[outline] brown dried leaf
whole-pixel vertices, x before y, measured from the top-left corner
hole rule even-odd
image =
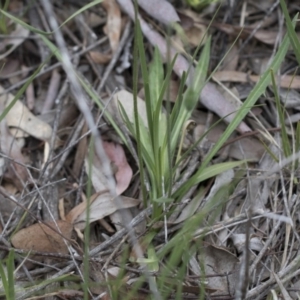
[[[217,275],[215,276],[210,276],[206,278],[208,288],[212,289],[217,291],[212,295],[223,294],[228,294],[234,295],[239,276],[239,268],[240,262],[238,258],[230,252],[224,248],[220,248],[210,245],[203,248],[199,256],[200,261],[204,262],[205,274],[208,275]]]
[[[47,225],[38,223],[30,226],[19,231],[13,236],[11,240],[12,244],[15,248],[27,250],[31,250],[40,252],[57,253],[68,254],[68,248],[63,238],[70,239],[72,234],[73,229],[73,225],[69,223],[64,221],[59,220],[55,222],[47,222],[53,229],[49,228]],[[62,236],[53,230],[58,231],[57,226],[61,232]]]
[[[248,75],[247,73],[236,71],[218,71],[212,76],[217,80],[223,82],[251,82],[251,81],[255,83],[259,81],[260,80],[260,76],[256,75]],[[300,89],[300,76],[284,75],[277,80],[276,81],[279,86],[285,88],[296,89]]]
[[[274,45],[278,36],[279,32],[279,31],[275,30],[277,31],[264,30],[260,29],[254,35],[255,38],[260,41],[266,44],[270,45]]]
[[[111,60],[112,56],[111,54],[107,54],[96,51],[90,51],[89,54],[94,63],[99,64],[106,64]]]
[[[205,43],[207,35],[206,34],[207,30],[206,26],[199,24],[195,24],[195,26],[185,30],[185,33],[187,37],[188,41],[193,47],[197,47],[200,43],[200,42]]]
[[[221,68],[222,70],[231,71],[235,71],[237,68],[239,60],[239,50],[237,46],[235,44],[230,50],[225,57]]]
[[[66,221],[72,224],[75,222],[79,215],[81,215],[86,209],[87,205],[87,201],[85,200],[79,204],[72,209],[65,217]],[[103,193],[101,192],[99,193],[97,193],[91,196],[90,203],[91,205],[95,199],[100,195]]]
[[[107,216],[115,212],[119,209],[129,208],[136,206],[140,204],[139,200],[123,196],[119,196],[120,203],[121,207],[119,207],[118,203],[112,198],[108,192],[102,193],[91,203],[90,208],[89,223],[102,219]],[[76,227],[80,229],[84,229],[86,225],[86,201],[73,208],[70,212],[66,217],[67,220],[73,223]]]
[[[132,176],[132,170],[127,162],[123,148],[117,144],[107,142],[103,142],[103,146],[107,156],[110,161],[113,172],[115,176],[116,184],[116,191],[117,195],[121,194],[126,190],[130,183]],[[103,166],[99,158],[95,155],[93,159],[92,165],[91,176],[93,186],[96,192],[102,192],[107,190],[108,183],[108,179],[103,169]],[[88,158],[85,158],[85,164],[86,172],[89,173],[89,165]]]
[[[104,30],[109,39],[111,48],[113,52],[115,51],[118,46],[120,38],[122,25],[121,14],[121,12],[119,6],[116,2],[115,0],[104,0],[102,3],[103,7],[106,9],[107,13],[107,22],[105,27]]]
[[[245,39],[247,38],[252,34],[253,30],[252,28],[244,28],[239,26],[235,26],[230,24],[220,23],[214,23],[213,26],[226,33],[235,37],[239,35],[240,34],[241,39]],[[274,44],[278,35],[279,34],[277,30],[275,31],[259,29],[254,33],[253,37],[260,41],[260,42],[271,45],[275,45]]]
[[[11,74],[12,74],[20,69],[20,63],[18,60],[14,59],[11,59],[10,57],[5,60],[5,63],[1,63],[0,74],[0,79],[5,79],[8,77],[11,84],[17,83],[16,82],[16,80],[20,80],[20,77],[18,76],[13,76],[12,78]],[[13,77],[13,81],[12,79]]]
[[[123,193],[128,187],[131,181],[131,180],[133,173],[131,168],[128,163],[126,158],[125,153],[121,145],[109,142],[104,141],[103,144],[104,149],[108,157],[113,165],[118,169],[115,173],[116,185],[116,191],[117,195],[119,195]]]

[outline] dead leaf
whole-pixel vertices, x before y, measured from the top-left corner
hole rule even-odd
[[[229,35],[236,37],[240,34],[241,39],[247,39],[251,34],[252,36],[253,28],[248,28],[239,26],[235,26],[230,24],[222,23],[218,23],[214,22],[211,26],[215,27]],[[254,38],[265,44],[272,45],[275,43],[278,35],[278,30],[268,30],[260,29],[255,31],[253,38]]]
[[[243,252],[245,250],[245,246],[247,235],[243,233],[233,233],[230,238],[232,241],[238,252],[239,253]],[[261,251],[263,247],[263,243],[262,242],[258,237],[254,236],[250,236],[249,244],[249,248],[250,250],[259,252]]]
[[[265,149],[262,143],[256,139],[252,137],[247,137],[236,142],[231,145],[229,151],[229,156],[234,159],[241,160],[245,159],[250,160],[253,162],[258,162],[262,157],[265,151]]]
[[[110,162],[116,182],[116,194],[118,195],[122,193],[126,190],[130,183],[133,173],[131,168],[127,162],[124,150],[121,146],[117,144],[103,141],[103,147]],[[91,177],[94,188],[96,192],[102,192],[107,190],[108,182],[109,179],[106,175],[101,162],[97,155],[95,154],[92,162],[91,169]],[[85,164],[86,172],[89,173],[89,167],[88,156],[85,160]]]
[[[226,294],[234,295],[238,281],[239,275],[239,267],[240,263],[238,258],[230,252],[224,248],[220,248],[210,245],[201,249],[201,253],[198,258],[198,259],[204,263],[205,274],[210,276],[206,278],[207,282],[208,282],[207,287],[211,289],[216,290],[216,292],[212,293],[214,295],[223,294],[228,295]],[[215,276],[211,276],[212,275],[217,275]]]
[[[93,186],[96,192],[103,192],[107,190],[107,186],[108,186],[107,182],[107,178],[103,172],[101,163],[97,156],[94,156],[93,160],[93,164],[91,166],[92,170],[91,171],[91,178]],[[87,157],[84,162],[86,173],[89,173],[89,163]]]
[[[260,80],[260,76],[256,75],[248,75],[247,73],[236,71],[218,71],[213,75],[213,79],[217,79],[218,81],[225,82],[251,82],[251,81],[255,83],[259,81]],[[279,86],[285,88],[296,89],[300,89],[300,76],[284,75],[279,78],[278,77],[276,81]]]
[[[1,60],[6,57],[11,53],[20,45],[24,42],[24,41],[29,35],[30,31],[19,24],[15,22],[15,30],[13,31],[9,34],[9,38],[6,38],[1,41],[1,49],[0,60]],[[4,50],[4,52],[1,51]]]
[[[3,62],[1,62],[0,75],[0,79],[3,79],[10,78],[8,79],[11,84],[13,84],[17,82],[17,80],[20,80],[20,76],[13,76],[11,75],[20,69],[20,63],[18,60],[14,59],[12,59],[9,57]]]
[[[21,147],[16,138],[11,135],[8,130],[4,119],[0,124],[0,133],[1,131],[0,138],[0,148],[3,153],[8,156],[12,160],[8,164],[7,168],[7,172],[5,173],[5,177],[14,183],[18,190],[22,191],[25,183],[28,177],[28,173],[25,166],[27,162],[21,151]],[[0,106],[1,108],[1,103]]]
[[[131,180],[133,173],[131,168],[128,163],[126,158],[125,153],[121,145],[110,142],[103,141],[103,145],[104,149],[107,155],[110,160],[114,165],[117,169],[115,173],[116,185],[116,191],[117,195],[119,195],[123,193],[128,187],[131,181]]]
[[[222,70],[231,71],[235,71],[237,68],[239,60],[239,50],[237,46],[235,45],[233,45],[231,49],[229,51],[225,57],[221,67],[220,69]],[[230,47],[229,44],[228,47]]]
[[[179,22],[180,20],[178,15],[175,9],[171,3],[165,0],[138,0],[138,3],[141,8],[149,15],[160,22],[167,25],[171,25],[172,23]]]
[[[254,35],[255,38],[263,43],[270,45],[274,45],[279,34],[279,31],[264,30],[260,29]]]
[[[106,64],[111,60],[112,56],[111,54],[107,54],[96,51],[90,51],[89,54],[94,63],[99,64]]]
[[[283,103],[285,108],[293,108],[299,110],[300,110],[300,105],[299,101],[300,97],[300,93],[294,90],[288,89],[283,89],[283,88],[279,90],[280,98],[281,102]]]
[[[29,110],[22,102],[18,100],[10,110],[6,116],[7,126],[19,128],[35,138],[46,141],[50,139],[52,134],[52,130],[51,126],[41,120],[32,114]],[[8,106],[15,97],[11,94],[3,94],[5,91],[1,85],[0,88],[0,94],[2,94],[0,97],[0,103]]]
[[[139,200],[123,196],[119,196],[119,200],[121,201],[121,207],[119,207],[115,200],[111,196],[108,192],[99,194],[96,199],[90,204],[90,208],[89,223],[102,219],[106,217],[120,209],[128,208],[136,206],[140,204]],[[86,216],[87,218],[86,211],[87,207],[86,206],[86,201],[73,208],[66,217],[66,219],[74,224],[74,226],[80,229],[84,229],[86,225]]]
[[[206,34],[207,30],[206,26],[199,24],[195,24],[194,26],[186,30],[185,31],[188,41],[193,47],[195,47],[199,46],[200,42],[203,44],[205,43],[207,35]]]
[[[40,252],[57,253],[68,254],[68,248],[63,238],[70,239],[72,234],[73,229],[73,225],[69,223],[64,221],[59,220],[55,222],[47,222],[53,229],[49,228],[47,225],[40,223],[35,224],[28,227],[20,230],[13,236],[11,240],[12,244],[15,248],[27,250],[31,250]],[[56,231],[60,230],[62,236],[53,230],[54,228]]]
[[[119,109],[119,102],[123,106],[125,111],[126,111],[128,117],[131,122],[134,123],[134,117],[133,94],[125,90],[121,90],[114,94],[113,100],[115,100],[109,106],[111,112],[115,115],[117,114],[121,121],[122,120],[123,120],[121,116],[118,107]],[[137,100],[138,112],[140,116],[141,119],[146,127],[148,127],[147,122],[147,118],[146,107],[145,103],[142,99],[138,97]]]
[[[104,29],[105,34],[108,36],[111,48],[113,52],[117,49],[119,42],[121,33],[122,23],[121,16],[121,12],[119,6],[116,2],[115,0],[105,0],[102,2],[102,6],[106,9],[107,13],[107,21],[106,25]]]
[[[80,215],[85,211],[87,206],[87,202],[85,198],[84,201],[79,204],[72,209],[65,217],[66,221],[72,224],[75,222],[79,215]],[[90,202],[90,206],[96,198],[102,194],[102,192],[101,192],[99,193],[97,193],[91,196]]]

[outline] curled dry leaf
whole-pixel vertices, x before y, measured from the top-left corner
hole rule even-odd
[[[95,200],[90,204],[90,208],[89,223],[102,219],[105,217],[110,215],[120,209],[134,207],[140,204],[139,200],[127,197],[121,196],[118,197],[121,203],[119,207],[119,201],[114,200],[108,192],[104,192],[97,196]],[[86,211],[87,207],[87,203],[83,202],[77,206],[72,209],[66,217],[67,221],[71,222],[75,227],[80,229],[84,229],[86,225],[86,221],[87,216]]]
[[[66,221],[72,224],[75,223],[75,222],[79,215],[81,215],[86,209],[87,205],[86,198],[85,200],[73,208],[65,217]],[[94,200],[104,192],[99,192],[91,196],[90,202],[90,206],[92,204]],[[104,193],[106,193],[105,191]]]
[[[19,231],[12,237],[11,241],[13,246],[16,248],[27,250],[31,250],[41,252],[56,253],[60,253],[64,254],[68,253],[68,248],[63,238],[69,239],[71,238],[73,227],[73,225],[67,222],[59,220],[55,222],[47,222],[53,229],[49,228],[47,225],[38,223],[30,226]],[[62,236],[53,230],[58,231],[57,226],[61,232]]]
[[[103,146],[107,156],[109,159],[114,172],[116,183],[116,194],[119,195],[123,193],[128,187],[130,183],[133,173],[131,168],[128,163],[126,158],[125,153],[121,145],[110,142],[103,142]],[[104,171],[103,166],[99,158],[95,155],[93,159],[92,165],[91,176],[93,186],[96,192],[102,192],[107,190],[108,183],[108,179]],[[88,158],[85,158],[85,164],[86,172],[89,173],[89,165]]]
[[[42,121],[30,112],[28,108],[18,100],[10,110],[6,116],[7,126],[19,128],[35,138],[46,141],[50,139],[52,134],[52,128],[46,123]],[[0,103],[8,106],[15,97],[11,94],[3,94],[5,91],[1,85],[0,88],[0,94],[2,94],[0,97]]]
[[[121,145],[110,142],[109,142],[104,141],[103,144],[104,149],[108,157],[113,164],[116,169],[115,175],[116,183],[116,191],[117,195],[119,195],[123,193],[128,187],[130,183],[133,174],[132,170],[127,161],[123,147]]]
[[[115,0],[104,0],[102,3],[103,7],[106,9],[107,13],[107,22],[104,30],[109,39],[110,45],[113,52],[115,51],[118,46],[120,38],[121,32],[122,23],[121,16],[121,12],[119,6],[116,2]]]
[[[12,52],[20,45],[21,45],[28,36],[30,32],[29,31],[29,30],[16,23],[15,26],[15,30],[10,33],[9,38],[7,38],[1,41],[1,47],[0,51],[2,52],[0,55],[0,60],[6,57]]]

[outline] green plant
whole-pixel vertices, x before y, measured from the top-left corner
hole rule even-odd
[[[6,24],[7,20],[7,19],[2,13],[0,16],[0,33],[5,34],[9,33],[8,32],[7,23]],[[9,3],[9,0],[5,0],[5,1],[2,7],[2,4],[0,4],[1,9],[4,9],[2,10],[7,11]]]
[[[9,300],[15,300],[15,290],[14,271],[15,267],[14,266],[14,250],[11,250],[9,253],[5,266],[4,266],[2,262],[0,262],[0,269],[1,283],[2,287],[0,287],[0,289],[3,288],[5,293],[6,299]]]
[[[167,299],[171,293],[178,299],[182,297],[184,279],[191,258],[198,252],[202,245],[201,238],[194,239],[194,231],[204,224],[211,225],[220,212],[226,198],[221,196],[229,193],[235,184],[224,187],[218,191],[213,199],[205,204],[201,209],[184,222],[183,226],[170,237],[165,239],[165,244],[157,246],[156,238],[162,221],[167,224],[168,218],[173,209],[185,196],[192,187],[199,186],[199,191],[193,195],[194,200],[203,196],[203,182],[227,170],[242,165],[242,161],[211,165],[211,161],[239,124],[252,108],[272,81],[275,92],[275,99],[282,128],[281,132],[284,154],[287,158],[292,153],[287,133],[284,126],[284,108],[281,107],[276,90],[276,85],[273,74],[277,72],[285,56],[291,41],[299,63],[299,42],[295,35],[292,22],[288,16],[284,1],[281,2],[288,25],[288,32],[270,66],[253,89],[232,122],[203,161],[200,167],[185,183],[174,189],[181,178],[180,169],[181,162],[190,153],[190,149],[186,149],[182,146],[190,116],[196,105],[201,91],[207,80],[207,73],[210,54],[210,37],[203,47],[196,66],[193,82],[186,90],[184,88],[188,74],[184,74],[181,81],[178,96],[174,105],[168,101],[164,103],[164,95],[168,93],[169,84],[176,57],[164,67],[158,48],[154,50],[153,60],[148,68],[142,34],[138,21],[135,28],[134,65],[134,121],[130,120],[121,104],[119,108],[126,124],[137,144],[141,187],[145,206],[153,205],[153,213],[148,223],[148,231],[142,242],[147,245],[144,258],[138,258],[134,262],[141,265],[146,265],[148,270],[157,274],[149,276],[141,275],[126,298],[130,300],[146,279],[153,290],[157,290],[163,299]],[[7,264],[7,273],[4,267],[0,264],[0,272],[7,299],[14,299],[13,283],[13,254],[10,254]],[[3,10],[3,16],[9,17],[14,21],[39,34],[41,38],[58,60],[62,60],[59,50],[48,38],[49,33],[39,31],[20,20],[10,15]],[[139,115],[137,102],[138,74],[140,66],[144,85],[147,119],[143,120]],[[89,227],[85,232],[87,239],[85,246],[84,275],[85,280],[83,287],[86,300],[88,296],[89,266],[88,248]],[[99,96],[76,74],[83,88],[99,107],[103,109]],[[17,94],[13,102],[0,116],[1,121],[39,71],[39,68]],[[112,295],[117,299],[119,291],[117,287],[121,286],[125,271],[119,273],[116,286],[112,285]],[[105,111],[107,118],[127,146],[127,142],[122,132],[111,116]],[[293,153],[300,150],[300,127],[298,123]],[[85,9],[102,1],[94,1],[78,11],[64,22],[61,26]],[[204,282],[199,280],[200,299],[204,299]],[[124,266],[128,263],[129,251],[124,251]],[[91,194],[91,180],[88,184],[88,194]],[[164,230],[168,230],[167,225]]]

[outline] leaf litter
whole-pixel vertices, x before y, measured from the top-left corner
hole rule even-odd
[[[130,122],[134,122],[134,105],[132,89],[132,56],[125,54],[132,53],[132,32],[126,37],[125,45],[121,43],[125,23],[134,18],[132,0],[105,1],[80,15],[80,21],[66,23],[61,29],[80,79],[96,91],[106,71],[108,76],[99,96],[108,100],[107,109],[126,134],[126,139],[121,140],[111,125],[111,121],[90,100],[88,104],[103,139],[103,146],[112,172],[115,189],[113,197],[109,191],[110,179],[95,148],[93,160],[89,161],[88,142],[91,134],[61,66],[53,57],[1,121],[0,138],[0,193],[1,258],[4,258],[11,245],[21,254],[40,253],[30,257],[36,262],[17,271],[18,277],[35,279],[38,271],[45,279],[49,274],[37,263],[56,253],[63,273],[64,267],[75,268],[69,250],[75,247],[78,256],[82,255],[86,238],[82,231],[90,225],[91,233],[89,244],[91,260],[98,254],[102,258],[96,262],[90,262],[92,283],[101,282],[101,288],[92,285],[90,291],[95,297],[103,293],[105,299],[113,299],[113,291],[122,296],[130,293],[143,272],[142,261],[153,267],[160,258],[159,266],[135,297],[143,300],[151,290],[151,284],[157,284],[163,264],[169,263],[168,256],[158,258],[159,251],[182,228],[209,207],[217,208],[216,203],[223,203],[218,215],[208,214],[191,235],[186,269],[180,283],[183,293],[176,298],[197,297],[205,290],[205,299],[233,299],[242,291],[241,284],[245,284],[243,299],[269,299],[271,294],[290,299],[297,299],[299,283],[297,270],[299,241],[298,229],[298,165],[288,165],[275,174],[269,172],[284,159],[282,148],[283,142],[274,99],[274,87],[270,85],[251,112],[257,112],[246,117],[224,147],[214,158],[213,163],[236,160],[247,160],[247,165],[243,168],[224,172],[191,189],[168,220],[161,221],[151,220],[152,207],[142,207],[141,184],[149,190],[147,179],[142,184],[138,178],[138,162],[133,158],[136,146],[120,115],[120,102],[128,114]],[[237,4],[230,18],[225,13],[229,8],[223,2],[219,13],[209,29],[208,24],[212,17],[210,6],[196,12],[186,5],[184,9],[171,1],[158,1],[157,6],[150,1],[140,1],[140,22],[146,45],[147,60],[152,61],[152,46],[157,46],[165,60],[167,52],[166,26],[171,26],[176,35],[175,39],[182,47],[175,63],[171,79],[171,93],[164,96],[164,101],[170,98],[174,106],[179,89],[179,79],[190,66],[189,56],[208,30],[212,35],[212,50],[209,73],[213,71],[244,26],[239,42],[235,44],[212,77],[216,84],[208,82],[199,96],[199,102],[189,122],[183,147],[197,141],[209,130],[207,134],[180,166],[179,176],[183,181],[193,175],[233,118],[240,105],[228,96],[228,91],[238,99],[244,99],[265,70],[286,29],[278,20],[275,0],[263,10],[253,3]],[[45,57],[37,34],[18,24],[11,25],[7,19],[3,19],[8,25],[7,37],[1,40],[0,104],[2,113],[21,87],[22,77],[28,78]],[[275,76],[284,110],[289,140],[297,142],[299,133],[293,123],[299,122],[299,72],[292,53],[284,59],[282,73]],[[143,257],[133,262],[128,258],[125,265],[120,263],[131,244],[127,235],[128,225],[134,227],[137,240],[142,245],[148,237],[147,247],[141,247]],[[148,126],[143,82],[139,80],[138,112],[144,125]],[[48,32],[47,11],[37,3],[38,28]],[[69,16],[78,9],[74,3],[55,5],[56,16],[63,16],[62,9]],[[115,285],[109,290],[110,278],[115,279],[123,273],[119,290]],[[22,299],[36,295],[38,288],[33,284]],[[172,290],[174,296],[178,291],[169,277],[166,289]],[[89,202],[87,188],[88,174],[91,178],[92,190]],[[65,221],[56,219],[59,209],[66,212]],[[60,200],[60,209],[49,195],[49,191]],[[117,70],[126,55],[128,67]],[[79,276],[83,264],[78,263],[75,273]],[[56,296],[67,297],[68,292],[58,291]],[[124,223],[124,210],[132,217]],[[69,291],[69,295],[82,296],[80,292]],[[182,33],[176,31],[176,25],[182,25]],[[18,3],[19,9],[25,9],[20,1],[12,1]],[[175,55],[177,49],[171,48],[171,58]],[[299,147],[296,142],[293,146],[297,152]],[[81,238],[75,237],[74,227]]]

